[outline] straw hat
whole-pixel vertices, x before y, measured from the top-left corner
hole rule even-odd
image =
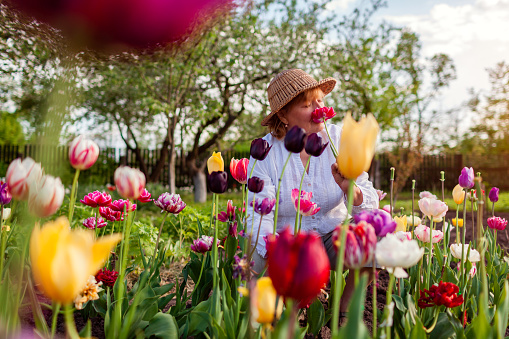
[[[336,83],[336,79],[329,77],[318,82],[312,77],[301,69],[290,69],[277,74],[271,81],[267,89],[271,113],[264,118],[261,123],[262,126],[266,126],[271,117],[298,95],[303,92],[309,89],[320,87],[324,93],[325,96],[332,91]]]

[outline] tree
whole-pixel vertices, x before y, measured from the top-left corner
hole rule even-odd
[[[0,126],[2,126],[0,129],[0,145],[22,145],[25,140],[22,126],[14,115],[6,112],[0,112]]]

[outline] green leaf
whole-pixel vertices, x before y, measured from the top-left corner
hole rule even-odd
[[[355,338],[359,339],[364,338],[366,339],[370,337],[367,329],[363,321],[364,302],[365,298],[366,285],[367,277],[363,275],[360,280],[360,282],[356,288],[353,295],[350,303],[347,322],[345,326],[341,328],[338,334],[338,338]],[[336,321],[334,318],[332,321]]]
[[[308,320],[307,318],[308,328],[308,333],[312,333],[315,337],[324,325],[325,317],[325,311],[323,306],[320,300],[316,299],[310,306],[307,312]]]
[[[147,338],[153,336],[157,338],[166,339],[174,339],[179,338],[179,329],[177,323],[175,319],[172,315],[163,313],[157,313],[150,321],[148,326],[145,330],[145,335]]]
[[[90,319],[87,322],[85,327],[83,327],[79,333],[80,338],[90,338],[91,336],[92,327]]]
[[[438,317],[437,323],[435,327],[431,333],[429,335],[430,338],[444,339],[449,338],[453,335],[455,334],[454,328],[455,327],[451,326],[451,322],[448,316],[444,313],[440,313]]]
[[[497,305],[497,310],[495,315],[494,324],[494,328],[497,333],[494,334],[499,338],[505,336],[509,314],[509,285],[506,280],[504,283],[504,288],[500,297],[499,302]]]

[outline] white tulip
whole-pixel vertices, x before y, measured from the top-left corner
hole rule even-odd
[[[413,240],[400,240],[395,234],[387,234],[377,245],[375,254],[378,264],[385,267],[398,278],[405,278],[409,275],[402,269],[411,267],[418,263],[424,253],[424,249],[419,247],[417,241]]]
[[[2,220],[6,220],[10,217],[11,213],[11,208],[3,208]]]
[[[463,246],[463,244],[452,244],[450,247],[451,253],[456,259],[460,259],[461,261],[462,255],[462,247],[464,252],[463,256],[463,260],[467,260],[467,254],[469,249],[469,245]],[[470,247],[470,251],[468,256],[468,260],[472,263],[474,263],[480,261],[480,253],[476,250]]]
[[[49,175],[44,175],[40,181],[32,183],[29,190],[28,208],[31,213],[39,217],[47,217],[55,213],[59,209],[62,204],[64,196],[64,187],[60,179]]]
[[[29,195],[29,187],[33,182],[37,182],[43,177],[43,172],[40,163],[36,163],[32,158],[28,157],[22,160],[19,158],[12,161],[7,170],[6,175],[6,181],[8,185],[10,193],[15,200],[27,200]]]

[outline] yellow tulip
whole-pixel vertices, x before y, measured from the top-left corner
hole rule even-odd
[[[396,221],[397,225],[395,230],[394,233],[395,233],[399,231],[406,232],[407,228],[407,217],[404,215],[400,217],[396,216],[394,216],[394,221]]]
[[[348,112],[343,121],[343,125],[340,142],[338,155],[336,160],[339,170],[346,178],[355,180],[363,172],[368,170],[375,152],[376,139],[379,129],[378,123],[371,113],[366,116],[361,118],[357,123]]]
[[[463,225],[464,223],[462,218],[458,218],[456,221],[456,218],[452,219],[451,221],[453,225],[454,226],[463,227]]]
[[[269,277],[263,277],[258,279],[256,285],[251,294],[251,310],[253,318],[255,321],[261,324],[269,324],[273,322],[275,313],[277,318],[279,318],[283,309],[283,301],[280,296],[278,302],[277,313],[275,309],[277,293]]]
[[[455,203],[459,205],[463,203],[465,197],[465,193],[462,188],[459,184],[455,186],[452,192],[453,199]]]
[[[84,287],[90,275],[95,275],[107,259],[112,249],[122,238],[120,234],[105,236],[96,240],[93,231],[85,230],[71,230],[67,218],[61,217],[54,221],[48,222],[41,228],[38,223],[34,226],[30,240],[30,256],[33,276],[42,291],[53,300],[65,304],[71,303]]]
[[[422,221],[421,218],[415,215],[407,215],[406,218],[408,227],[409,226],[415,226],[413,227],[420,225]]]
[[[213,152],[212,156],[208,159],[207,164],[207,166],[209,174],[210,174],[217,171],[222,172],[224,171],[224,162],[220,152]]]

